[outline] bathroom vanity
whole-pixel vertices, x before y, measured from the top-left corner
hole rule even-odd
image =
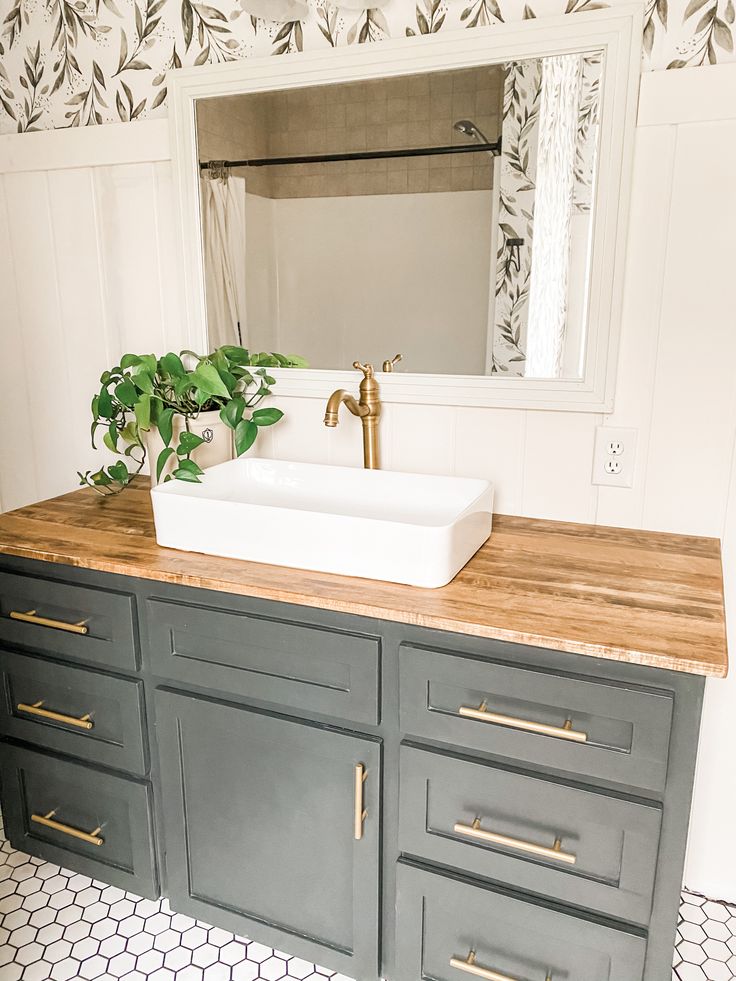
[[[167,895],[173,908],[364,981],[460,981],[464,975],[502,981],[668,981],[682,874],[705,676],[725,675],[727,665],[720,554],[715,540],[496,516],[493,536],[450,585],[435,591],[175,552],[155,545],[148,489],[142,482],[118,498],[101,501],[86,490],[0,516],[0,622],[2,807],[11,844],[26,852],[144,896]]]

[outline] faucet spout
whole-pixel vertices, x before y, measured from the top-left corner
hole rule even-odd
[[[357,401],[353,396],[342,389],[338,389],[332,393],[328,400],[325,413],[324,422],[326,427],[334,428],[338,425],[339,419],[339,409],[341,404],[345,404],[352,414],[361,417],[366,416],[369,411],[368,407]]]
[[[378,385],[375,379],[372,365],[362,365],[355,361],[355,367],[363,370],[364,376],[359,387],[359,401],[343,389],[337,389],[330,395],[325,410],[324,425],[332,429],[338,425],[340,406],[344,404],[352,414],[360,418],[362,427],[364,468],[375,469],[379,468],[378,449],[378,421],[381,410],[381,404]]]

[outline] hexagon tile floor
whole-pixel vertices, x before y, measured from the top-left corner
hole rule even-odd
[[[4,839],[0,821],[0,981],[196,981],[327,981],[350,981],[341,975],[171,911],[166,900],[150,901],[18,852]],[[683,896],[673,965],[673,981],[731,981],[736,978],[736,906],[711,901],[687,891]]]

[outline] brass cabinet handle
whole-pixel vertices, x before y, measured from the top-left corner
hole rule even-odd
[[[576,865],[577,858],[575,854],[562,851],[560,838],[556,838],[553,847],[540,846],[534,843],[485,830],[480,827],[480,818],[476,818],[471,825],[458,822],[454,824],[454,832],[460,834],[483,841],[504,846],[519,851],[571,865]]]
[[[57,811],[53,810],[45,815],[31,814],[31,821],[96,846],[100,846],[104,844],[104,839],[98,835],[102,827],[97,827],[91,833],[84,832],[63,823],[53,820],[53,818]]]
[[[466,959],[455,957],[451,957],[450,962],[450,966],[464,972],[483,979],[486,981],[519,981],[509,976],[481,966],[476,963],[476,954],[474,950],[471,950]],[[548,972],[544,981],[552,981],[552,975]]]
[[[43,708],[43,700],[32,704],[20,703],[17,704],[17,710],[29,714],[61,723],[85,730],[91,730],[94,724],[88,713],[80,717],[71,716],[51,710]]]
[[[588,736],[585,732],[572,729],[572,722],[568,719],[562,727],[545,724],[496,713],[490,712],[486,708],[487,703],[483,701],[478,708],[466,706],[460,706],[459,715],[479,721],[505,726],[576,742],[587,742]]]
[[[357,763],[354,768],[354,836],[355,840],[361,840],[363,836],[363,827],[365,818],[367,813],[364,807],[364,783],[367,777],[367,771],[362,763]]]
[[[85,621],[73,623],[52,619],[37,615],[35,610],[31,610],[24,612],[12,610],[9,613],[9,618],[33,624],[74,633],[86,635],[89,629]]]

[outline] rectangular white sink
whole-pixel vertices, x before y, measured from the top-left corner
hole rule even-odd
[[[256,562],[434,588],[447,584],[491,535],[493,486],[486,480],[413,474],[242,457],[207,469],[200,484],[171,481],[151,490],[157,541],[160,546]]]

